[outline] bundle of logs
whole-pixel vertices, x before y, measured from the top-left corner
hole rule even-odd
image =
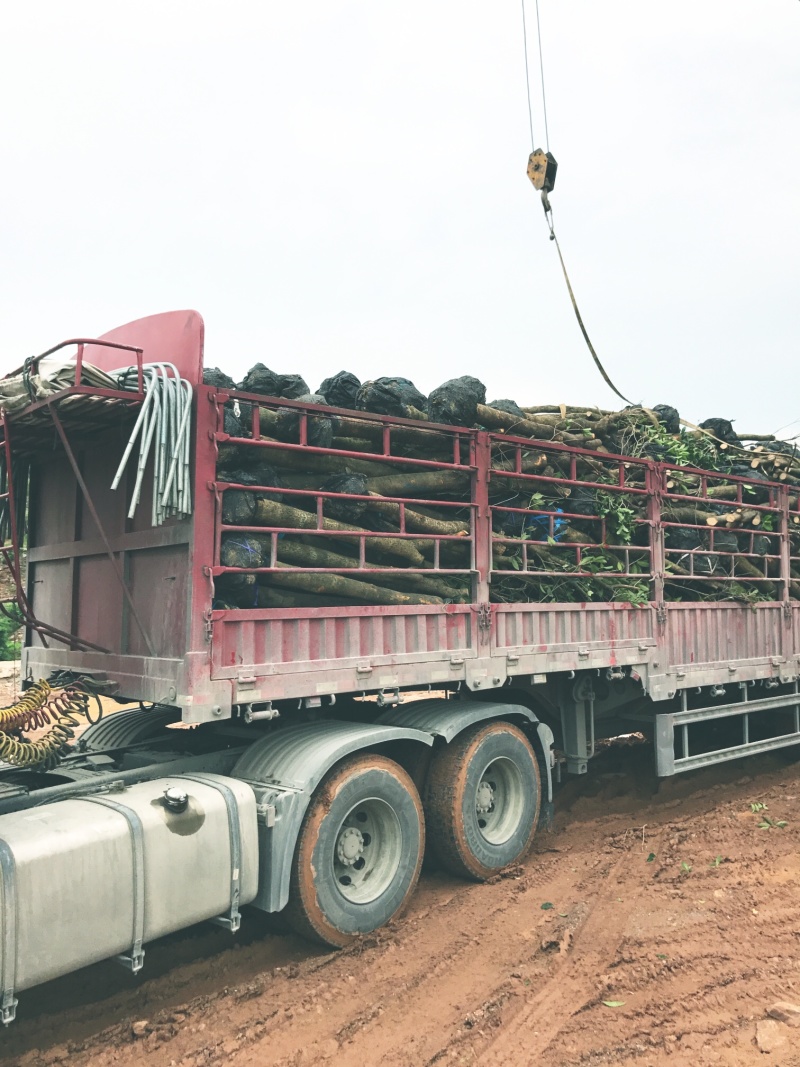
[[[611,411],[564,405],[521,406],[509,399],[487,402],[485,386],[468,375],[446,382],[426,397],[406,378],[383,378],[363,383],[346,371],[325,380],[314,394],[298,375],[280,375],[257,363],[239,384],[215,368],[205,371],[205,383],[221,390],[271,398],[267,403],[230,399],[225,406],[225,433],[234,440],[220,444],[217,478],[241,487],[224,491],[223,523],[241,528],[223,533],[220,563],[233,570],[217,577],[217,607],[309,607],[363,604],[432,605],[467,602],[472,598],[473,546],[469,439],[453,427],[486,429],[496,435],[492,451],[493,601],[652,600],[647,505],[644,465],[610,458],[621,456],[665,463],[666,596],[675,599],[775,599],[781,567],[774,482],[800,487],[800,456],[793,445],[764,435],[737,434],[727,419],[709,419],[695,427],[682,424],[677,411],[668,404]],[[790,494],[793,525],[791,555],[800,557],[800,503]],[[316,449],[262,447],[250,441],[256,416],[262,442],[312,445]],[[384,423],[363,416],[373,414],[416,420],[415,424],[391,423],[388,448]],[[280,398],[337,410],[329,414],[280,405]],[[792,595],[800,595],[800,558],[792,563]],[[577,447],[581,455],[547,448],[547,443]],[[530,448],[513,443],[512,438],[531,438]]]

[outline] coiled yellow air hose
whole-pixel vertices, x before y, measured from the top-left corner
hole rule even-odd
[[[30,687],[18,702],[0,711],[0,760],[21,768],[39,767],[49,770],[57,765],[67,744],[75,735],[75,729],[80,723],[79,715],[88,718],[89,694],[71,686],[55,692],[46,680],[42,679]],[[50,728],[42,737],[30,740],[21,738],[23,733],[43,728],[49,724]]]

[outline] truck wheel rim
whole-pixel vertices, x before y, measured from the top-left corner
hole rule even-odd
[[[516,830],[524,813],[525,801],[523,777],[517,765],[510,759],[502,757],[491,762],[482,773],[476,792],[475,801],[477,823],[480,833],[489,844],[500,845],[507,841]]]
[[[397,815],[390,805],[378,798],[370,798],[355,805],[344,818],[337,833],[333,853],[333,868],[335,883],[342,896],[351,903],[366,904],[378,898],[393,882],[402,858],[402,832]]]

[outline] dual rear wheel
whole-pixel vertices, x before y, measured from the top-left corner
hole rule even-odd
[[[540,777],[536,757],[522,731],[505,721],[474,726],[434,754],[423,792],[424,806],[412,779],[402,767],[386,757],[365,753],[349,758],[334,769],[312,798],[301,829],[293,863],[287,919],[299,933],[335,947],[343,947],[357,935],[377,929],[402,911],[417,884],[425,850],[434,862],[457,875],[481,881],[524,856],[531,845],[538,821],[541,795]]]

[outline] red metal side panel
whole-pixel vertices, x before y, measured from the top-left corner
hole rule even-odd
[[[622,604],[543,604],[539,605],[499,605],[495,607],[496,619],[496,645],[498,649],[512,648],[526,652],[547,653],[594,647],[613,649],[654,640],[654,611],[648,606],[637,608]]]
[[[236,677],[244,666],[261,675],[305,673],[312,669],[321,672],[368,664],[418,663],[420,685],[426,682],[424,664],[440,662],[456,652],[462,657],[473,654],[470,606],[452,606],[445,611],[437,607],[359,607],[357,615],[349,608],[290,610],[214,612],[212,678]]]
[[[740,664],[784,656],[783,637],[785,628],[782,604],[739,605],[719,603],[697,604],[668,604],[665,640],[666,665],[698,669],[703,667],[722,666],[735,662]]]

